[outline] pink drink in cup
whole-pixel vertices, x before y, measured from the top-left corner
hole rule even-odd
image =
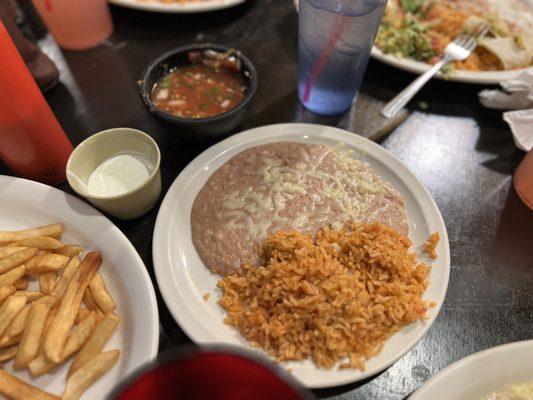
[[[32,0],[43,21],[58,43],[62,48],[70,50],[85,50],[96,46],[109,37],[113,30],[113,26],[108,4],[106,0]]]

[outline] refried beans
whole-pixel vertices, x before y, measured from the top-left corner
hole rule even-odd
[[[256,264],[261,261],[261,246],[269,235],[280,230],[297,229],[302,232],[315,232],[324,226],[339,227],[346,222],[381,222],[405,235],[409,232],[402,195],[385,182],[365,163],[351,157],[351,152],[339,146],[331,148],[321,144],[311,144],[295,142],[276,142],[247,149],[233,157],[213,173],[196,197],[191,213],[192,236],[193,242],[202,260],[211,271],[223,275],[235,272],[243,263]]]

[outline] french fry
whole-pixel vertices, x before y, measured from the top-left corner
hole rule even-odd
[[[45,294],[39,291],[32,291],[20,290],[15,292],[14,291],[14,295],[19,296],[25,296],[27,300],[27,303],[29,303],[39,299],[45,296]]]
[[[69,261],[69,258],[65,256],[57,254],[45,254],[47,255],[33,257],[25,263],[26,267],[26,275],[39,274],[46,272],[51,272],[59,270],[65,267]]]
[[[80,284],[76,277],[71,280],[71,281],[64,296],[61,301],[55,317],[52,321],[45,337],[43,344],[44,353],[48,359],[57,363],[60,361],[60,354],[63,349],[64,342],[66,339],[66,334],[70,329],[72,325],[70,321],[70,317],[78,289]]]
[[[28,238],[32,237],[41,236],[47,236],[52,237],[58,239],[62,235],[63,229],[61,224],[54,224],[50,225],[34,228],[25,230],[15,231],[0,231],[0,244],[5,244],[14,242]]]
[[[28,368],[32,376],[35,377],[41,376],[47,373],[59,364],[49,360],[48,360],[44,354],[41,354],[35,358],[28,364]]]
[[[43,353],[32,360],[28,365],[31,375],[35,377],[43,375],[49,371],[58,364],[50,360],[49,361]]]
[[[0,392],[12,400],[60,400],[60,398],[39,389],[17,378],[5,371],[0,370]]]
[[[77,354],[68,372],[68,376],[72,375],[76,371],[102,350],[105,344],[117,326],[120,320],[119,317],[112,313],[108,313],[104,318],[96,327],[91,335]]]
[[[0,287],[0,306],[2,305],[7,298],[16,292],[16,288],[12,285],[6,285],[8,286],[4,286]]]
[[[97,310],[96,312],[95,310],[96,316],[96,320],[97,324],[101,322],[105,317],[105,315],[101,310]]]
[[[89,310],[95,311],[99,310],[98,304],[96,302],[89,288],[88,287],[83,296],[83,302],[85,305]]]
[[[60,362],[63,349],[68,334],[73,324],[80,305],[82,300],[83,294],[93,276],[100,264],[101,258],[99,253],[93,252],[86,256],[74,278],[70,282],[66,292],[60,304],[56,315],[47,333],[44,343],[44,351],[47,358],[52,361],[56,362]]]
[[[21,338],[22,334],[21,334],[14,337],[4,336],[0,338],[0,349],[8,347],[19,343]]]
[[[91,385],[101,376],[111,369],[116,363],[120,355],[120,350],[111,350],[99,354],[93,357],[82,367],[70,376],[67,380],[67,384],[62,396],[62,400],[75,400],[79,398],[87,388]]]
[[[81,246],[66,244],[64,246],[54,251],[58,254],[64,255],[68,257],[72,257],[76,256],[84,250]]]
[[[1,275],[0,276],[0,287],[4,286],[13,285],[23,276],[27,268],[23,265],[21,265]]]
[[[47,332],[51,325],[57,313],[57,309],[53,309],[49,307],[51,311],[49,313],[47,319],[45,323],[45,327],[44,331]]]
[[[0,275],[18,266],[23,264],[27,261],[34,257],[37,252],[37,249],[32,248],[28,248],[12,254],[0,260]]]
[[[113,299],[106,288],[105,284],[98,271],[93,277],[89,285],[90,291],[94,300],[100,309],[106,314],[113,311],[117,307]]]
[[[5,334],[9,337],[14,337],[23,333],[27,318],[29,314],[31,308],[31,304],[26,304],[13,320],[7,329]]]
[[[22,296],[13,296],[13,295],[8,298],[0,308],[0,336],[2,336],[5,332],[12,321],[25,305],[26,303],[26,298]]]
[[[80,259],[77,255],[72,257],[67,265],[64,269],[61,276],[53,290],[51,294],[57,295],[61,297],[64,295],[68,285],[78,269],[81,263]]]
[[[48,314],[44,327],[43,332],[47,333],[57,313],[57,309],[55,308],[53,309],[49,307],[51,311]],[[40,355],[44,356],[44,337],[43,337],[40,344],[39,349],[39,357]]]
[[[57,277],[55,272],[47,272],[39,275],[39,279],[40,291],[46,294],[51,294],[56,284],[56,281]]]
[[[27,289],[29,284],[29,280],[28,278],[23,276],[23,277],[18,280],[18,281],[14,283],[15,288],[18,290],[25,290]]]
[[[36,300],[35,302],[41,304],[45,304],[51,311],[59,301],[61,299],[57,296],[53,295],[46,295],[41,298]]]
[[[25,249],[25,247],[0,247],[0,259],[2,259],[15,253]]]
[[[79,299],[80,305],[83,298],[83,296],[88,286],[94,275],[97,271],[100,265],[101,261],[101,257],[100,253],[96,252],[89,252],[86,256],[80,265],[79,270],[80,274],[79,275],[80,286],[77,295]]]
[[[98,323],[102,320],[103,320],[105,316],[102,312],[101,310],[94,310],[92,311],[86,308],[81,308],[80,306],[80,308],[77,315],[76,316],[75,323],[78,324],[83,320],[89,315],[89,313],[93,312],[95,313],[96,323]]]
[[[62,359],[64,360],[69,357],[81,348],[87,340],[91,335],[96,325],[96,312],[89,312],[89,315],[76,326],[67,340],[65,347],[63,351]]]
[[[8,244],[7,247],[30,247],[47,250],[56,250],[60,248],[64,247],[64,244],[58,240],[51,237],[45,236],[36,236],[27,238],[14,242]]]
[[[86,319],[92,311],[86,308],[82,308],[80,307],[76,316],[75,320],[75,324],[79,324],[82,320]]]
[[[9,360],[15,357],[18,351],[18,347],[16,344],[15,346],[11,346],[6,348],[0,349],[0,362],[4,362]]]
[[[14,369],[20,369],[24,368],[37,356],[40,342],[47,316],[49,312],[49,308],[44,304],[35,303],[31,305],[31,309],[19,346],[19,350],[13,366]]]

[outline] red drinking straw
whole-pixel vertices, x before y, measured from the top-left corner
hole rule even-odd
[[[53,5],[52,0],[44,0],[45,6],[47,11],[51,12],[53,8]]]
[[[324,49],[315,63],[312,69],[311,74],[305,85],[303,97],[303,101],[307,102],[309,99],[312,87],[314,86],[332,53],[336,46],[344,31],[348,21],[348,17],[339,13],[336,17],[336,24]]]

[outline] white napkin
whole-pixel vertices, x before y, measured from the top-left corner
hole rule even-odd
[[[515,144],[518,148],[524,151],[530,151],[533,147],[533,109],[512,111],[503,114],[503,118],[510,126],[512,131]]]
[[[516,146],[521,150],[528,151],[533,148],[533,68],[528,68],[513,78],[499,83],[503,90],[484,90],[479,93],[479,100],[485,107],[502,110],[519,110],[517,111],[510,111],[503,114],[503,118],[510,126]]]
[[[519,109],[533,108],[533,67],[525,70],[513,78],[499,83],[504,91],[496,90],[484,90],[479,93],[479,101],[486,107],[494,109],[508,110]]]

